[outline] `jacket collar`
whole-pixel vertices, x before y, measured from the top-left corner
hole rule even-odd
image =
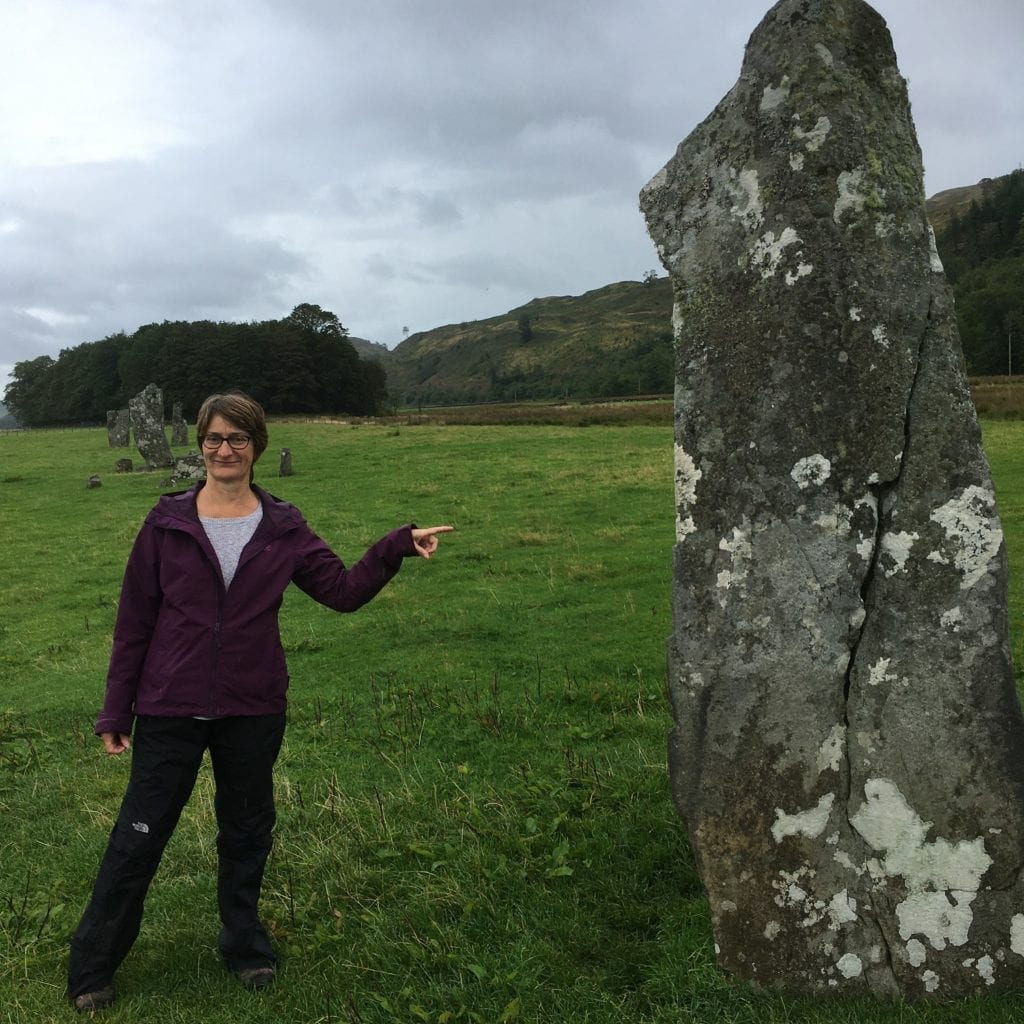
[[[177,529],[205,535],[198,517],[196,497],[204,483],[201,481],[188,490],[170,493],[162,496],[147,518],[147,524],[166,529]],[[259,498],[263,509],[263,517],[258,532],[269,539],[295,528],[303,521],[296,507],[254,484],[253,489]]]

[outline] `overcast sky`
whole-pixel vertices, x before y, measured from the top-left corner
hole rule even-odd
[[[639,190],[736,81],[747,37],[771,5],[761,0],[153,0],[0,0],[0,395],[13,363],[163,319],[255,320],[282,317],[302,301],[334,311],[353,334],[393,346],[409,331],[496,315],[538,296],[579,293],[659,267],[636,203]],[[877,0],[893,35],[923,150],[928,194],[1007,173],[1024,161],[1024,2],[1015,0]]]

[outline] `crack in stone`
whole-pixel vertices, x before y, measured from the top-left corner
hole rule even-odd
[[[932,324],[934,299],[930,299],[924,327],[918,343],[914,372],[908,392],[903,425],[904,436],[899,469],[893,480],[868,486],[876,501],[876,516],[875,535],[870,560],[860,587],[860,597],[865,616],[850,647],[850,657],[844,677],[843,705],[844,740],[846,768],[846,790],[845,799],[846,819],[853,835],[860,836],[851,819],[850,806],[853,795],[853,768],[850,746],[851,727],[850,704],[853,674],[857,665],[859,649],[872,617],[875,584],[882,547],[882,540],[891,521],[889,499],[900,485],[909,461],[908,455],[912,444],[911,428],[912,408],[923,364],[925,346]],[[895,985],[897,976],[890,942],[869,890],[866,895],[866,909],[870,907],[870,914],[863,915],[870,920],[878,934],[885,950],[890,977]]]

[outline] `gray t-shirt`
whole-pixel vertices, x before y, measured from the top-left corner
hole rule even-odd
[[[252,513],[241,517],[219,518],[200,516],[200,521],[208,537],[220,563],[225,589],[229,588],[237,568],[241,552],[255,532],[263,516],[262,504]]]

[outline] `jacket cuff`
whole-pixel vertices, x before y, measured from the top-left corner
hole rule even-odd
[[[95,723],[94,732],[98,737],[104,733],[115,733],[127,736],[131,735],[134,720],[134,716],[130,714],[126,716],[100,716]]]
[[[403,558],[408,557],[418,557],[418,552],[412,538],[412,530],[417,528],[415,523],[410,523],[399,528],[398,532],[401,548],[400,553]]]

